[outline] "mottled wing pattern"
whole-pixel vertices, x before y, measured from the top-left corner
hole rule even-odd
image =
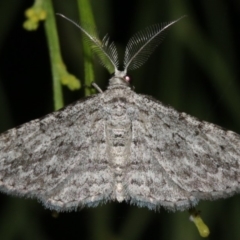
[[[92,205],[96,204],[103,199],[108,200],[112,190],[113,177],[108,162],[106,151],[106,142],[104,136],[104,126],[103,119],[99,118],[99,113],[102,110],[99,95],[94,96],[77,102],[59,111],[49,114],[41,119],[37,119],[10,130],[0,135],[0,191],[23,196],[38,198],[46,207],[61,211],[75,209],[79,206]]]
[[[233,132],[224,130],[216,125],[199,120],[184,113],[180,113],[170,107],[166,106],[150,97],[142,95],[135,95],[136,113],[135,119],[132,123],[132,132],[131,155],[128,164],[126,178],[126,190],[130,201],[135,204],[155,209],[161,206],[171,210],[183,210],[196,205],[199,200],[204,199],[211,200],[230,196],[240,191],[240,136]]]
[[[216,125],[200,121],[184,113],[180,113],[147,96],[136,94],[128,88],[115,86],[102,93],[78,102],[58,111],[10,130],[0,135],[0,190],[9,193],[31,197],[35,197],[42,201],[46,207],[61,211],[70,210],[85,206],[95,206],[101,201],[116,200],[120,202],[124,200],[131,203],[156,209],[162,206],[171,210],[182,210],[192,207],[201,199],[215,199],[230,196],[240,191],[240,171],[239,167],[240,145],[240,136],[230,131],[226,131]]]

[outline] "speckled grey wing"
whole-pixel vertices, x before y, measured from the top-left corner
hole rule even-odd
[[[224,130],[216,125],[198,120],[184,113],[180,113],[170,107],[164,106],[159,102],[147,96],[137,95],[135,101],[138,111],[135,121],[133,121],[132,132],[131,158],[128,164],[128,171],[126,177],[126,190],[132,203],[142,206],[146,206],[152,209],[158,208],[161,206],[171,210],[184,210],[196,205],[199,200],[204,199],[213,200],[219,198],[224,198],[240,192],[240,136],[233,132]]]
[[[95,96],[75,103],[59,111],[49,114],[41,119],[37,119],[10,130],[0,135],[0,190],[7,193],[23,196],[31,197],[35,197],[41,201],[46,207],[60,211],[70,210],[87,205],[94,205],[103,200],[107,201],[112,190],[113,177],[109,168],[108,159],[106,152],[106,145],[104,135],[104,128],[103,119],[99,118],[99,111],[101,111],[101,107],[99,95]]]

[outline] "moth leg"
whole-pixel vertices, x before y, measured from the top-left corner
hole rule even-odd
[[[103,93],[102,89],[94,82],[91,83],[92,87],[94,87],[99,93]]]

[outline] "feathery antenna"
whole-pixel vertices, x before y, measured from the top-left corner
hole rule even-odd
[[[75,22],[65,16],[61,14],[57,13],[57,15],[64,18],[73,24],[83,32],[92,49],[98,56],[102,65],[107,68],[110,73],[114,73],[116,77],[122,78],[127,75],[127,70],[133,70],[138,68],[144,64],[153,52],[163,39],[166,29],[180,20],[186,16],[183,16],[174,21],[167,23],[159,25],[160,24],[153,25],[137,33],[131,37],[126,47],[124,59],[124,70],[119,72],[118,67],[118,55],[116,47],[113,41],[110,44],[108,35],[105,36],[102,41],[98,38],[96,33],[91,33],[91,34],[82,27]]]
[[[158,45],[160,44],[163,39],[165,35],[165,30],[172,25],[180,20],[186,16],[183,16],[178,19],[169,23],[165,23],[160,25],[159,24],[153,25],[137,33],[131,37],[126,47],[124,59],[124,71],[127,72],[127,69],[132,70],[136,69],[143,65],[147,60]]]
[[[109,37],[106,35],[101,42],[101,39],[100,41],[97,35],[92,33],[91,34],[82,27],[72,20],[61,14],[57,13],[56,15],[60,16],[73,24],[82,31],[85,35],[86,39],[89,43],[93,51],[96,53],[100,60],[100,63],[106,68],[107,68],[110,73],[116,72],[118,68],[118,55],[116,47],[114,43],[110,43],[109,41]]]

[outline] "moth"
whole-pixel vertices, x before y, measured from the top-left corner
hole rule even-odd
[[[104,67],[114,74],[109,80],[109,85],[106,91],[82,99],[60,110],[7,131],[0,135],[0,190],[8,194],[27,197],[36,198],[43,203],[45,207],[59,211],[70,211],[86,206],[96,206],[101,202],[115,201],[120,202],[124,201],[151,209],[158,209],[162,207],[171,210],[184,210],[195,206],[199,200],[206,199],[211,200],[227,197],[239,192],[240,184],[240,136],[234,132],[225,130],[213,124],[199,120],[183,112],[179,112],[149,96],[135,93],[130,86],[127,71],[135,69],[143,65],[151,54],[159,44],[166,29],[181,19],[162,25],[153,25],[137,33],[131,38],[126,46],[123,71],[118,70],[118,57],[115,45],[109,41],[107,35],[101,42],[97,37],[64,16],[58,14],[77,26],[89,41],[93,49],[98,55]]]

